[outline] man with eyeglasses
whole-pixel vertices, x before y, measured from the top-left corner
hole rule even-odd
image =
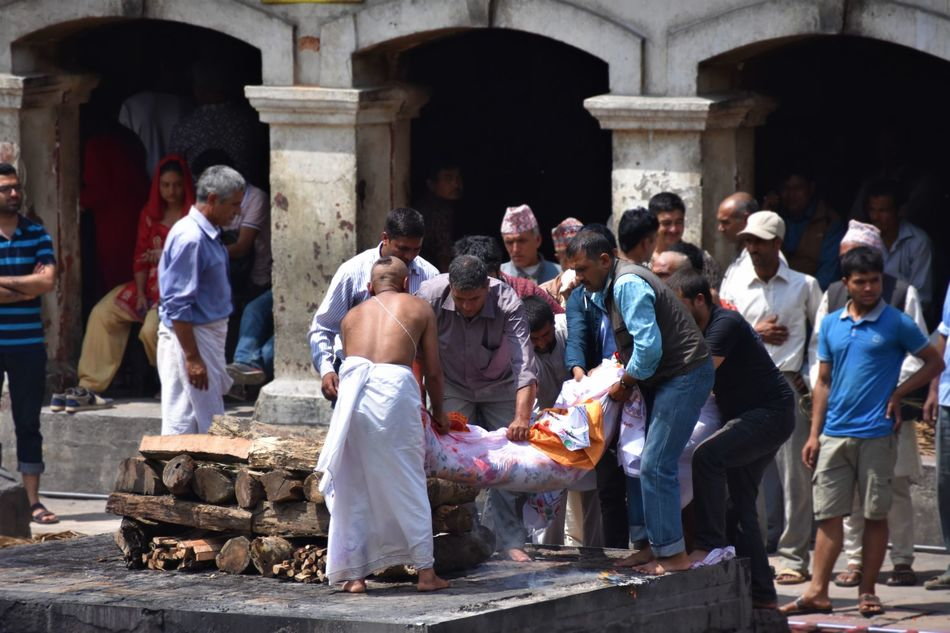
[[[57,523],[60,519],[39,501],[39,480],[44,468],[40,427],[40,415],[46,382],[46,358],[40,296],[52,290],[55,282],[55,261],[51,238],[42,226],[19,214],[22,203],[22,190],[15,167],[7,163],[0,163],[0,284],[0,386],[4,372],[8,377],[17,447],[18,466],[31,508],[33,522],[43,524]]]

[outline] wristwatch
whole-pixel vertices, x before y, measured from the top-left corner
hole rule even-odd
[[[627,384],[624,379],[625,379],[627,375],[625,372],[621,377],[619,383],[620,381],[621,386],[625,388],[625,389],[629,389],[633,388],[636,384],[636,383],[635,379],[634,382],[630,384]]]

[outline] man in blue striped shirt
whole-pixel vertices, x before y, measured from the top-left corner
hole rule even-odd
[[[44,470],[40,416],[46,381],[46,354],[42,321],[40,296],[52,290],[55,282],[55,261],[51,239],[43,227],[19,214],[22,201],[22,190],[14,166],[0,162],[0,386],[5,372],[9,378],[13,417],[17,444],[18,466],[31,507],[33,521],[39,523],[56,523],[59,519],[44,507],[38,496],[40,475]]]
[[[361,253],[343,263],[334,275],[319,307],[314,315],[308,336],[314,368],[320,373],[322,381],[322,394],[330,401],[336,401],[339,381],[335,367],[336,357],[333,344],[339,332],[342,319],[350,309],[369,298],[368,286],[373,265],[380,257],[394,256],[406,263],[409,269],[408,292],[415,295],[422,282],[438,275],[440,271],[420,256],[425,228],[422,214],[412,208],[395,208],[388,213],[380,244]]]

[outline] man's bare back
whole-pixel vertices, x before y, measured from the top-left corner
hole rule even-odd
[[[345,357],[359,356],[376,363],[398,364],[411,366],[419,348],[421,351],[423,335],[428,327],[435,327],[434,315],[430,305],[422,299],[405,293],[386,291],[373,297],[352,309],[344,318],[341,325],[341,332]]]

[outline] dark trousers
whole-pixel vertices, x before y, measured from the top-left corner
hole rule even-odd
[[[626,549],[629,545],[629,529],[627,511],[626,488],[626,477],[622,467],[618,463],[615,447],[610,447],[595,467],[601,510],[603,535],[604,539],[604,547]]]
[[[0,388],[2,388],[3,372],[9,377],[9,387],[17,446],[18,470],[25,474],[41,474],[44,470],[42,455],[42,436],[40,430],[40,413],[44,398],[46,383],[46,351],[43,347],[26,350],[10,351],[0,350]]]
[[[762,476],[778,449],[790,436],[795,424],[793,400],[787,399],[766,408],[751,409],[726,422],[723,427],[698,447],[693,454],[693,479],[696,528],[695,544],[697,548],[707,550],[725,547],[733,542],[738,556],[749,557],[751,570],[751,594],[754,601],[773,602],[776,596],[767,556],[757,517],[756,500]]]

